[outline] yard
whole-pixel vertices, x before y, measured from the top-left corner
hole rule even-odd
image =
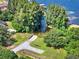
[[[45,57],[45,59],[64,59],[67,54],[67,52],[64,49],[55,49],[56,48],[48,47],[46,46],[46,44],[44,43],[44,37],[47,34],[47,32],[46,33],[35,33],[35,35],[38,35],[38,38],[36,40],[31,43],[31,46],[41,49],[45,51],[42,55],[37,55],[37,54],[30,52],[30,54],[33,54],[34,56],[40,57],[42,58]],[[29,36],[32,35],[30,33],[16,33],[12,36],[17,41],[14,43],[15,46],[20,44],[25,41],[29,38]],[[8,25],[8,28],[10,28],[13,29],[11,22],[7,22]],[[28,53],[26,53],[26,56],[28,55]],[[22,54],[25,54],[25,53],[22,53]],[[48,32],[49,32],[49,31]],[[20,53],[19,53],[20,54]],[[32,57],[33,57],[33,56]]]
[[[36,40],[31,43],[31,46],[41,49],[45,51],[41,56],[45,56],[46,58],[47,59],[65,59],[65,58],[67,54],[67,52],[63,49],[56,49],[51,47],[47,47],[45,43],[44,42],[44,38],[42,37],[38,37]]]

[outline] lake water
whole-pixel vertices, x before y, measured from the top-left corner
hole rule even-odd
[[[50,4],[56,4],[62,6],[66,9],[67,12],[68,10],[69,16],[71,18],[70,21],[71,24],[75,24],[79,25],[79,0],[36,0],[37,2],[41,4],[45,4],[46,6]]]

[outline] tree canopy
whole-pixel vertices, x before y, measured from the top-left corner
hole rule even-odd
[[[78,45],[79,41],[79,28],[74,28],[73,30],[73,28],[69,30],[69,29],[62,30],[55,28],[54,28],[50,31],[49,32],[45,38],[45,40],[44,40],[48,47],[60,48],[64,48],[68,53],[69,54],[74,56],[73,58],[77,57],[76,56],[79,57],[79,43]]]
[[[59,28],[59,29],[62,28],[67,28],[68,24],[68,21],[66,12],[64,8],[60,6],[54,5],[49,5],[47,9],[47,21],[49,26]]]
[[[5,26],[1,26],[0,24],[0,44],[5,46],[13,44],[12,43],[10,39],[12,38],[10,38],[11,36],[11,32],[10,34],[7,30],[7,27]]]
[[[30,32],[36,31],[40,31],[39,26],[40,28],[40,22],[41,18],[44,14],[43,9],[44,11],[44,7],[42,6],[41,6],[35,2],[31,3],[29,3],[25,0],[23,0],[23,3],[22,0],[17,1],[15,0],[11,1],[13,0],[9,0],[9,7],[8,5],[10,12],[11,10],[14,14],[13,20],[12,23],[13,27],[19,32],[27,32],[32,31]],[[16,2],[16,3],[15,4],[15,2]]]
[[[18,56],[13,52],[7,49],[5,49],[5,48],[0,46],[0,59],[18,59]]]
[[[33,59],[27,56],[25,57],[23,56],[19,56],[14,53],[14,52],[7,49],[1,46],[0,47],[0,59]]]

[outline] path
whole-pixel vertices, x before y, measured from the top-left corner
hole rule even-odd
[[[13,49],[11,50],[14,51],[16,53],[17,52],[24,49],[34,52],[40,54],[42,54],[44,51],[40,49],[36,48],[30,46],[30,43],[36,39],[37,37],[38,36],[34,35],[30,38],[28,39],[30,40],[26,41]]]

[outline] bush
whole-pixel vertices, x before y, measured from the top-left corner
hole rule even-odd
[[[75,56],[79,56],[79,41],[74,41],[74,40],[70,42],[69,43],[65,48],[66,51],[70,54],[71,54]]]
[[[7,27],[5,26],[0,26],[0,45],[7,46],[11,45],[13,43],[10,37],[11,37],[12,34],[8,32],[7,31]]]
[[[59,29],[63,28],[67,28],[68,26],[68,20],[66,12],[64,8],[60,6],[56,5],[49,5],[47,9],[47,15],[46,13],[47,18],[47,22],[49,26],[55,27]]]
[[[1,10],[2,13],[0,15],[0,20],[6,21],[10,21],[13,20],[13,13],[12,13],[8,10],[2,12]]]
[[[53,47],[58,48],[62,48],[68,43],[69,39],[66,37],[65,32],[57,29],[51,29],[53,30],[49,32],[45,38],[45,43],[47,43],[47,45]]]
[[[75,28],[73,27],[69,29],[70,31],[74,33],[74,36],[72,38],[76,40],[79,40],[79,28]]]
[[[68,54],[66,58],[67,59],[79,59],[79,57],[71,54]]]
[[[0,46],[0,59],[18,59],[18,56],[13,52],[4,48]]]

